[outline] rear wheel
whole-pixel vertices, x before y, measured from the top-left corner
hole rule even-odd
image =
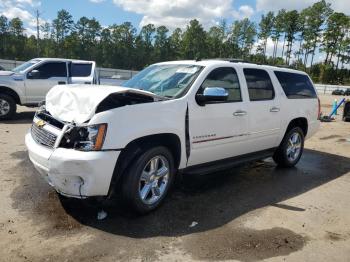
[[[16,103],[12,97],[5,94],[0,94],[0,120],[11,119],[14,115],[16,112]]]
[[[299,127],[294,127],[286,133],[280,145],[274,154],[273,158],[274,160],[279,166],[284,167],[292,167],[296,165],[300,159],[302,155],[304,146],[304,134],[301,128]]]
[[[175,174],[174,163],[173,157],[169,150],[166,147],[160,146],[147,149],[142,153],[135,163],[131,163],[124,176],[122,188],[123,197],[132,208],[135,211],[139,213],[147,213],[157,208],[161,203],[167,194],[173,182]]]

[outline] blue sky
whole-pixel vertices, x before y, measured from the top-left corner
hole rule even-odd
[[[274,11],[284,8],[288,10],[295,9],[300,10],[316,2],[318,0],[289,0],[285,1],[281,0],[0,0],[0,14],[7,16],[10,19],[14,17],[20,17],[24,22],[28,34],[32,34],[35,25],[34,12],[37,8],[41,14],[42,22],[47,21],[52,21],[56,16],[58,10],[65,9],[69,11],[76,20],[83,16],[96,17],[104,27],[115,23],[119,24],[125,21],[130,21],[138,28],[145,24],[152,23],[156,25],[165,25],[171,29],[178,27],[184,28],[189,20],[196,18],[207,28],[213,25],[224,18],[230,23],[234,20],[248,17],[254,21],[259,21],[261,14],[271,10]],[[350,14],[350,9],[349,0],[329,0],[336,11],[340,11]]]
[[[75,19],[78,19],[83,16],[92,17],[96,18],[104,25],[109,25],[115,23],[121,23],[125,21],[131,21],[136,27],[141,22],[143,15],[128,11],[124,10],[122,7],[118,6],[111,1],[104,1],[100,3],[95,3],[88,0],[42,0],[40,9],[41,9],[43,13],[43,17],[52,18],[56,16],[58,10],[62,9],[66,9],[72,14]],[[256,1],[254,0],[237,0],[233,2],[233,7],[237,9],[241,6],[244,5],[254,6]],[[226,18],[232,20],[232,18],[228,17]]]
[[[65,9],[71,13],[75,20],[79,19],[80,17],[85,16],[90,18],[95,17],[102,25],[106,26],[115,23],[119,24],[125,21],[131,21],[135,26],[138,25],[142,18],[142,15],[126,11],[121,8],[117,6],[111,1],[105,1],[102,3],[94,3],[87,0],[61,0],[57,1],[53,0],[42,0],[40,9],[44,18],[52,19],[57,15],[57,11],[61,9]]]
[[[94,17],[104,26],[110,25],[114,23],[118,24],[127,21],[131,22],[138,27],[142,21],[144,14],[138,12],[128,11],[127,4],[117,5],[118,1],[108,0],[91,0],[62,0],[58,1],[52,0],[42,0],[39,10],[42,10],[42,15],[44,19],[51,19],[56,16],[58,10],[65,9],[71,13],[76,20],[83,16]],[[224,1],[227,2],[231,2],[231,5],[234,10],[238,10],[240,7],[245,5],[253,8],[257,0],[236,0],[234,1]],[[236,18],[240,18],[239,16],[227,15],[224,18],[231,22]],[[257,17],[255,14],[252,19]],[[139,1],[143,3],[148,1]],[[207,1],[213,3],[216,1]],[[216,17],[219,22],[220,18]],[[194,15],[192,18],[196,18]],[[166,25],[170,27],[172,25]],[[251,17],[250,13],[248,16]]]

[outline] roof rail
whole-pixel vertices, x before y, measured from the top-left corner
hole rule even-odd
[[[248,61],[243,59],[235,58],[210,58],[208,59],[202,59],[205,61],[216,60],[220,61],[224,61],[234,63],[245,63],[256,64],[256,63]],[[198,61],[197,59],[196,61]]]
[[[286,65],[275,65],[275,67],[289,69],[297,69],[293,67],[294,66]]]

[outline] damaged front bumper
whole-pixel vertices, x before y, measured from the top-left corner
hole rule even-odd
[[[121,151],[97,151],[85,152],[72,149],[60,148],[49,148],[39,144],[34,140],[30,131],[25,135],[25,143],[29,153],[29,157],[34,166],[50,185],[54,187],[56,191],[65,196],[77,198],[86,198],[92,196],[107,196],[116,162]]]

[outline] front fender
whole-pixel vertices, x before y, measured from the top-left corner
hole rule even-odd
[[[116,149],[123,149],[131,142],[139,138],[152,135],[169,133],[179,137],[181,145],[181,160],[180,166],[185,160],[185,151],[186,147],[185,142],[185,119],[187,104],[186,99],[178,99],[174,100],[163,101],[126,106],[110,110],[96,114],[90,121],[89,124],[107,123],[108,126],[103,149],[109,150]]]
[[[3,89],[4,92],[4,90],[16,93],[20,100],[21,104],[25,104],[26,101],[25,96],[25,89],[24,82],[22,77],[14,76],[0,76],[0,93]]]

